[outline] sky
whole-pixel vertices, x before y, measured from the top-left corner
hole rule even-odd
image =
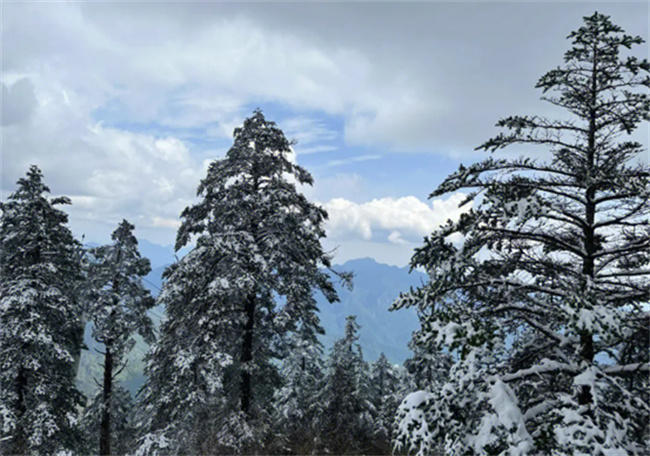
[[[628,33],[648,39],[650,20],[648,2],[485,2],[363,3],[71,2],[5,2],[1,3],[2,103],[0,200],[5,200],[32,163],[40,166],[53,195],[68,195],[74,204],[66,207],[74,234],[90,242],[105,243],[123,217],[136,225],[136,236],[161,245],[173,245],[181,211],[196,200],[196,188],[211,161],[223,157],[232,143],[232,131],[258,107],[295,141],[295,160],[314,175],[314,187],[302,189],[309,198],[325,207],[329,214],[325,247],[335,253],[335,264],[363,256],[398,266],[407,265],[414,250],[438,225],[461,214],[459,193],[431,200],[427,196],[462,163],[468,166],[486,155],[473,149],[497,134],[496,120],[513,114],[560,116],[534,86],[543,73],[561,64],[564,52],[571,46],[566,36],[595,11],[607,14]],[[648,123],[642,126],[636,138],[648,146]],[[641,58],[649,55],[646,43],[634,53]]]

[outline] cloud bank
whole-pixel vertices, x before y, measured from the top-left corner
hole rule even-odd
[[[335,198],[323,205],[328,212],[329,218],[327,225],[328,236],[336,239],[347,240],[355,238],[367,241],[383,240],[380,236],[392,243],[403,245],[420,242],[424,236],[429,234],[450,219],[457,220],[459,216],[470,208],[471,204],[459,207],[466,195],[460,193],[456,193],[444,199],[435,199],[429,204],[413,196],[398,198],[387,197],[360,204],[341,198]]]

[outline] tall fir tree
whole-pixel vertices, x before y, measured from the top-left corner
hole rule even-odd
[[[161,327],[160,339],[148,356],[147,373],[149,377],[144,394],[144,435],[142,450],[163,445],[172,453],[256,451],[254,447],[263,446],[267,434],[273,396],[280,384],[277,361],[286,344],[286,335],[300,324],[305,332],[322,333],[312,292],[319,289],[331,303],[339,299],[325,269],[331,267],[329,256],[323,250],[319,240],[325,236],[323,225],[327,215],[322,208],[310,202],[297,190],[296,185],[312,185],[313,179],[307,171],[290,160],[291,145],[280,129],[258,110],[234,131],[234,143],[224,158],[214,161],[198,188],[199,202],[183,211],[183,221],[177,235],[176,250],[195,240],[195,248],[176,265],[165,273],[167,280],[159,300],[166,308],[166,318]]]
[[[358,343],[358,332],[360,328],[354,316],[348,316],[343,337],[334,343],[327,361],[326,372],[319,396],[319,406],[317,421],[320,430],[319,441],[319,451],[333,454],[364,454],[373,447],[373,417],[375,412],[372,400],[368,365],[364,360],[361,347]]]
[[[49,455],[64,451],[80,451],[81,436],[77,426],[77,409],[84,401],[75,384],[76,364],[82,343],[81,309],[77,295],[80,278],[80,247],[67,226],[68,216],[54,206],[71,203],[67,197],[48,198],[49,189],[43,182],[42,172],[35,166],[31,166],[25,177],[18,180],[16,191],[10,195],[7,201],[0,204],[2,215],[0,219],[0,451],[4,454],[36,454]]]
[[[111,413],[116,408],[112,406],[115,377],[124,369],[128,354],[135,344],[135,336],[139,335],[149,344],[153,343],[154,335],[152,322],[147,313],[154,304],[154,300],[142,283],[143,279],[151,270],[148,258],[142,258],[138,250],[138,242],[133,232],[135,227],[124,219],[112,234],[113,243],[108,245],[91,249],[87,264],[88,279],[90,283],[87,310],[93,325],[93,338],[104,347],[103,379],[100,395],[102,408],[98,431],[98,446],[94,446],[94,452],[98,450],[100,455],[112,455],[116,452],[111,450],[111,442],[117,438],[111,428],[125,427],[123,423],[115,423],[115,418],[124,419],[124,416],[113,417]]]
[[[648,454],[648,395],[647,304],[650,297],[650,169],[640,156],[644,146],[627,138],[649,114],[650,64],[626,53],[643,39],[627,35],[606,16],[596,13],[584,19],[584,25],[569,35],[573,47],[565,54],[564,65],[546,73],[538,82],[546,100],[566,113],[560,121],[536,116],[513,116],[497,122],[505,131],[478,148],[494,152],[512,145],[541,145],[549,149],[549,160],[490,158],[451,174],[431,196],[466,190],[474,206],[455,223],[449,222],[427,238],[412,258],[412,267],[424,267],[432,278],[427,285],[400,298],[394,307],[417,305],[429,311],[418,335],[419,342],[455,352],[461,360],[452,367],[450,380],[427,405],[429,439],[442,441],[448,454],[548,454],[561,455]],[[645,338],[645,350],[631,349],[633,342]],[[460,233],[464,240],[455,246],[449,237]]]

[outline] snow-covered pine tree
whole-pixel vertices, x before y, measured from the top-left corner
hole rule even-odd
[[[93,452],[99,451],[100,455],[118,454],[111,450],[111,443],[116,437],[112,429],[124,426],[114,421],[125,417],[112,417],[111,412],[115,409],[112,405],[114,378],[125,368],[126,358],[135,343],[134,336],[139,335],[149,344],[153,343],[154,335],[152,322],[147,312],[155,303],[148,289],[144,287],[142,280],[151,270],[148,258],[142,258],[138,250],[138,242],[133,232],[135,227],[124,219],[112,234],[112,244],[91,249],[87,261],[87,273],[90,286],[88,297],[87,311],[93,324],[93,338],[104,346],[103,379],[101,393],[103,406],[102,415],[97,434],[99,438]]]
[[[404,362],[404,370],[400,386],[400,402],[394,415],[391,437],[394,452],[398,454],[402,453],[423,455],[430,454],[444,454],[444,450],[439,441],[431,442],[427,423],[433,420],[425,418],[435,397],[434,392],[438,392],[449,379],[450,370],[453,364],[453,357],[448,353],[442,352],[435,345],[428,343],[420,343],[419,333],[414,333],[414,337],[409,343],[409,347],[413,352],[413,356]]]
[[[398,406],[403,398],[400,389],[400,374],[397,368],[391,364],[385,354],[381,353],[379,357],[370,367],[370,389],[371,399],[375,411],[374,415],[373,434],[372,444],[374,452],[378,454],[389,454],[391,449],[392,428],[395,416]]]
[[[115,381],[111,387],[110,402],[110,454],[117,456],[125,455],[132,451],[135,443],[136,431],[133,420],[135,408],[135,404],[131,394],[119,381]],[[102,423],[105,418],[105,403],[103,391],[99,391],[89,402],[84,411],[81,421],[81,425],[85,440],[86,450],[81,454],[98,454],[99,442],[101,438]]]
[[[142,417],[144,431],[142,451],[163,446],[172,454],[188,453],[256,451],[266,437],[274,394],[280,383],[277,360],[284,349],[287,334],[301,324],[304,331],[321,332],[313,291],[320,290],[330,302],[339,300],[326,268],[331,268],[330,257],[323,250],[320,241],[325,235],[323,224],[328,215],[322,208],[310,202],[297,190],[296,185],[310,185],[314,182],[308,171],[290,161],[290,143],[280,129],[258,110],[234,131],[234,143],[224,158],[211,163],[206,177],[198,187],[199,202],[183,211],[183,221],[177,235],[176,248],[180,249],[194,239],[196,243],[191,252],[164,274],[167,280],[158,301],[167,308],[159,339],[149,354]]]
[[[275,403],[275,422],[274,431],[280,435],[281,445],[280,452],[290,454],[311,454],[315,449],[314,445],[317,432],[315,424],[315,419],[317,408],[317,399],[324,373],[323,358],[323,346],[311,329],[304,331],[302,326],[290,336],[287,354],[282,361],[281,376],[283,385],[277,392]]]
[[[43,182],[42,172],[35,166],[31,166],[25,177],[18,180],[16,189],[0,207],[2,214],[0,221],[0,454],[35,454],[50,455],[62,451],[80,451],[81,435],[77,426],[77,409],[83,402],[83,396],[75,386],[76,360],[82,344],[81,309],[76,295],[80,278],[79,245],[66,225],[69,217],[54,206],[71,203],[67,197],[48,198],[49,189]]]
[[[404,369],[408,372],[409,380],[413,385],[413,389],[420,390],[432,391],[438,389],[444,384],[448,377],[453,361],[452,356],[447,353],[443,353],[437,350],[429,344],[423,345],[417,343],[417,337],[409,342],[409,346],[413,352],[413,356],[404,361]]]
[[[419,342],[450,350],[459,357],[447,384],[426,405],[428,435],[412,431],[412,442],[420,436],[423,447],[435,439],[442,441],[448,454],[549,454],[558,455],[649,454],[647,401],[648,343],[647,307],[650,294],[650,169],[640,156],[644,146],[627,138],[649,114],[650,63],[625,54],[643,39],[630,36],[600,13],[584,18],[584,25],[569,35],[573,47],[565,54],[565,65],[550,71],[537,82],[551,104],[565,110],[561,121],[538,117],[509,117],[496,124],[508,130],[479,147],[492,152],[516,144],[545,146],[550,152],[547,160],[490,158],[451,174],[431,196],[468,189],[475,206],[455,223],[449,222],[429,236],[413,256],[412,267],[424,267],[432,277],[428,284],[401,297],[394,307],[417,305],[430,312],[421,322]],[[646,340],[643,350],[631,349],[633,340]],[[454,245],[449,236],[463,234],[463,243]]]
[[[326,363],[326,375],[318,397],[319,405],[317,420],[320,432],[319,439],[319,451],[334,454],[364,454],[372,447],[374,406],[372,400],[368,365],[364,360],[361,347],[358,343],[358,332],[360,328],[354,316],[348,316],[343,337],[335,342]]]

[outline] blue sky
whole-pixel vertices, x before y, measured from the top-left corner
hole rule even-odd
[[[297,142],[295,160],[314,174],[315,187],[303,191],[329,211],[327,248],[338,247],[336,262],[364,256],[404,266],[424,236],[441,223],[460,214],[458,194],[430,202],[427,195],[461,163],[467,164],[482,158],[473,148],[499,132],[493,126],[500,117],[517,114],[563,115],[539,100],[541,93],[533,88],[541,74],[560,64],[569,44],[566,35],[581,25],[581,18],[597,10],[609,15],[629,33],[648,39],[648,2],[311,3],[82,2],[2,2],[2,199],[6,198],[29,164],[39,164],[53,193],[71,196],[70,223],[75,233],[97,243],[107,242],[111,231],[123,217],[136,224],[138,236],[160,244],[173,244],[180,211],[194,200],[195,190],[210,161],[222,157],[230,146],[232,130],[258,107]],[[648,128],[645,124],[635,138],[648,144]],[[648,55],[646,44],[635,55]]]

